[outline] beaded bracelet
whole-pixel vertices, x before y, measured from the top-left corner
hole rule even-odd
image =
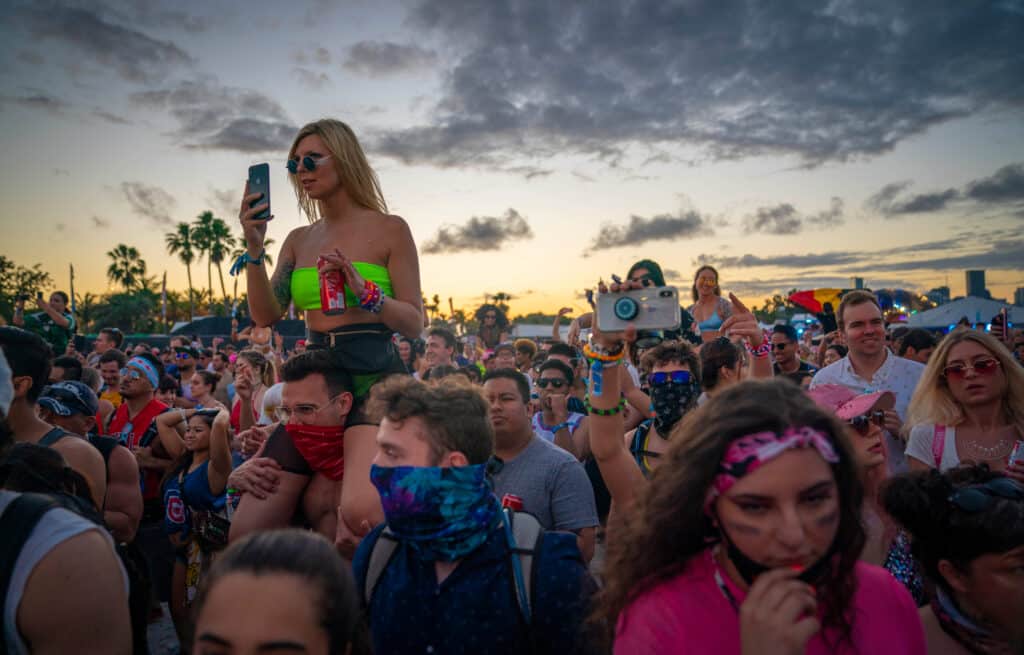
[[[600,409],[592,407],[588,397],[584,401],[585,408],[589,414],[600,416],[612,416],[621,413],[625,408],[627,401],[625,397],[621,398],[619,402],[615,407],[607,409]]]
[[[744,341],[745,348],[750,354],[756,358],[762,358],[767,356],[771,351],[771,344],[767,341],[762,341],[761,345],[756,348],[752,347],[747,341]]]
[[[378,285],[374,281],[366,280],[364,284],[364,290],[359,299],[359,304],[362,309],[372,313],[380,313],[383,305],[383,295]]]
[[[607,363],[614,362],[618,362],[625,357],[625,350],[622,348],[617,349],[617,351],[609,351],[601,352],[597,351],[589,344],[585,344],[582,349],[584,357],[590,360],[595,360]]]

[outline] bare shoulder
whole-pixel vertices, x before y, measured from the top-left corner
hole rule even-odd
[[[412,233],[405,219],[400,216],[392,214],[378,214],[378,218],[383,228],[390,233],[405,234]]]

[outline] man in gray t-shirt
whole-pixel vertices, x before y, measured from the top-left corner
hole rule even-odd
[[[508,368],[490,372],[485,378],[484,392],[490,403],[492,424],[495,431],[495,458],[498,462],[492,477],[495,493],[500,498],[505,494],[514,494],[523,500],[523,510],[535,516],[545,529],[576,532],[584,560],[589,561],[593,554],[595,531],[598,521],[593,490],[582,464],[571,454],[534,434],[530,423],[529,402],[529,386],[522,374]]]

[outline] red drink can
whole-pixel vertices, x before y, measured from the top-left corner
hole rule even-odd
[[[524,506],[522,498],[513,494],[505,493],[501,500],[501,506],[521,513],[524,509]]]
[[[1020,440],[1017,440],[1009,458],[1008,463],[1012,464],[1015,463],[1024,465],[1024,441]]]
[[[344,313],[346,308],[344,276],[340,270],[324,270],[323,266],[327,263],[322,257],[318,257],[317,262],[320,296],[322,312],[326,315],[339,315]]]

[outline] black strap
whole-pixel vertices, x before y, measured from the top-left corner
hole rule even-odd
[[[60,428],[55,427],[42,436],[38,442],[38,445],[47,447],[51,447],[69,433]]]
[[[25,544],[42,516],[48,511],[60,505],[44,494],[22,493],[8,504],[0,517],[0,617],[5,616],[5,603],[9,586],[16,562]]]

